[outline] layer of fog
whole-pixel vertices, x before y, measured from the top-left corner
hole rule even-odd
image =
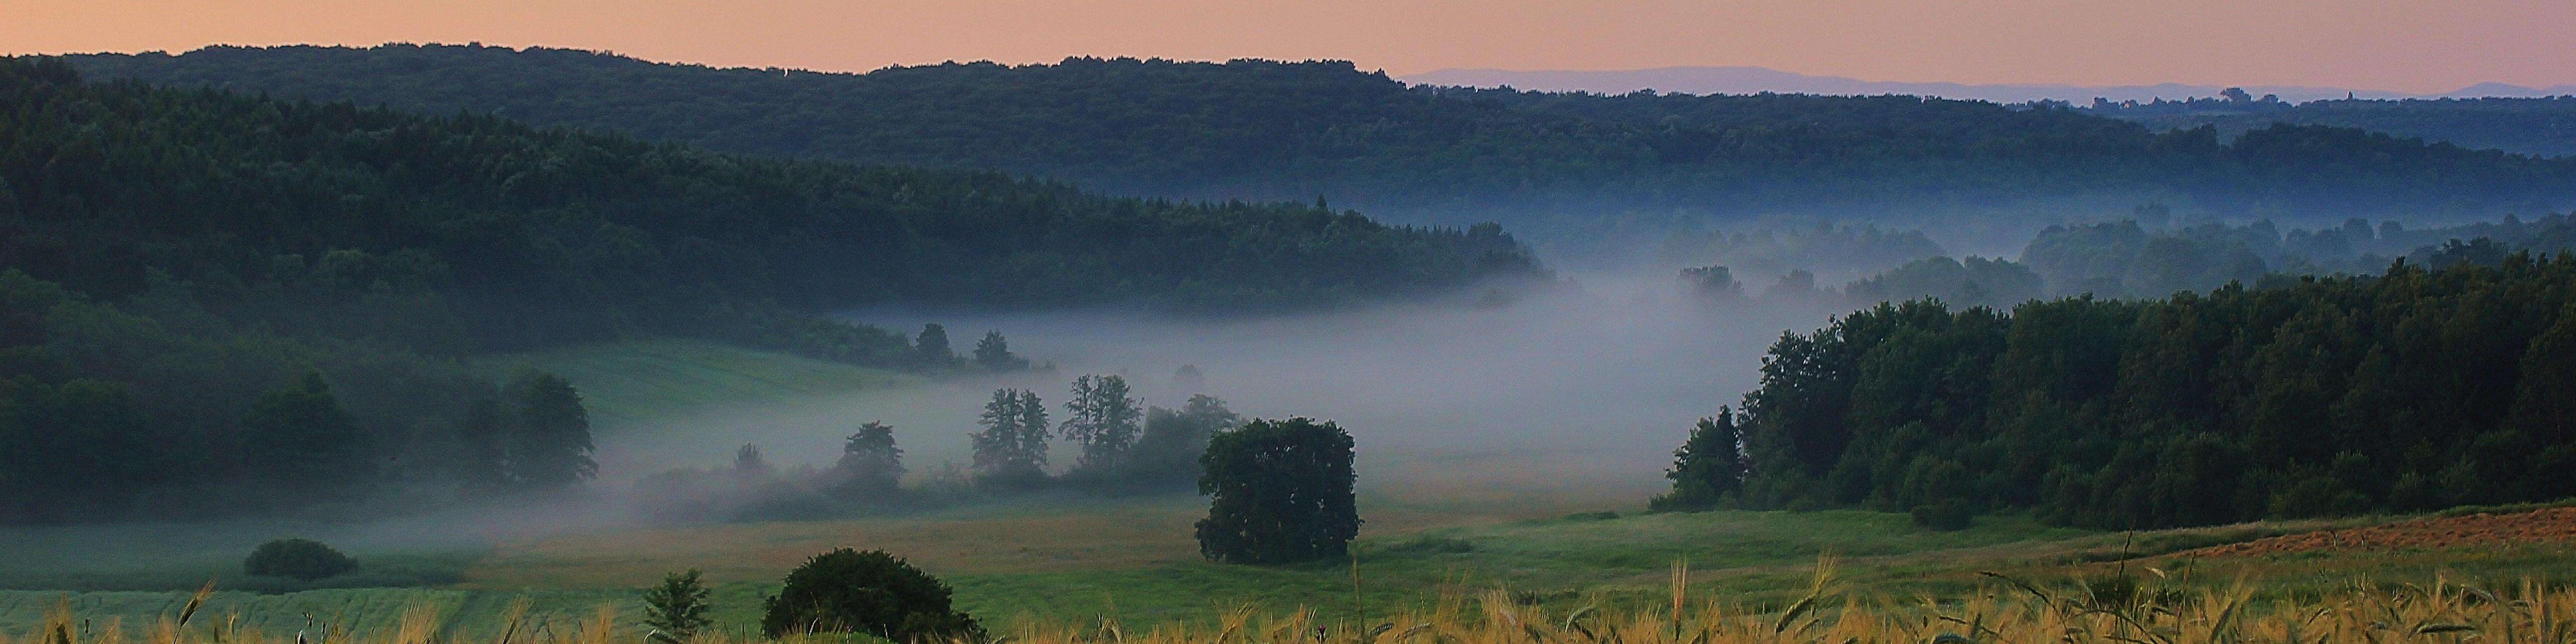
[[[1253,319],[1181,320],[1118,310],[1004,315],[883,310],[853,312],[851,318],[900,329],[941,322],[962,352],[987,330],[1004,332],[1014,349],[1055,370],[1007,377],[967,377],[819,399],[799,406],[736,410],[659,426],[630,427],[600,438],[603,477],[614,481],[677,466],[723,466],[741,445],[754,444],[775,467],[827,466],[838,456],[842,437],[862,421],[893,424],[907,464],[916,474],[970,462],[968,436],[993,388],[1012,387],[1036,390],[1059,417],[1070,379],[1083,374],[1123,375],[1147,405],[1177,407],[1195,392],[1216,396],[1247,417],[1305,416],[1338,422],[1358,439],[1363,490],[1397,491],[1423,499],[1442,487],[1486,494],[1596,492],[1640,503],[1662,484],[1661,471],[1694,419],[1711,415],[1753,386],[1761,354],[1782,331],[1819,325],[1826,313],[1779,308],[1712,306],[1690,298],[1671,274],[1572,276],[1566,287],[1505,303],[1390,306],[1327,314]],[[1203,373],[1203,387],[1186,387],[1173,377],[1186,364]],[[1059,468],[1071,461],[1073,446],[1059,443],[1052,454]]]

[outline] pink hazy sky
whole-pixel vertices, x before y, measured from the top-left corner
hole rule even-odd
[[[2539,87],[2576,82],[2576,1],[2563,0],[1655,0],[1580,2],[1541,0],[777,0],[0,0],[0,52],[182,51],[212,44],[373,44],[391,41],[538,45],[608,50],[652,60],[842,71],[954,60],[1050,62],[1072,54],[1181,58],[1344,59],[1399,75],[1451,67],[1611,69],[1696,65],[1750,65],[1871,80],[2101,84],[2298,84],[2436,93],[2487,80]]]

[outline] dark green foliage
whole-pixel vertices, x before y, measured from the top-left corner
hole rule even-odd
[[[954,639],[981,640],[984,631],[972,617],[951,608],[951,590],[946,584],[885,551],[842,548],[815,556],[788,574],[778,595],[767,599],[761,625],[764,635],[774,638],[796,633],[856,632],[875,635],[899,643],[942,642]]]
[[[900,480],[905,471],[901,461],[902,450],[897,447],[891,426],[873,421],[862,425],[846,439],[843,453],[832,469],[837,491],[846,498],[881,500],[900,491]]]
[[[1002,373],[1024,371],[1030,367],[1030,361],[1011,352],[1006,338],[998,331],[989,331],[977,343],[973,351],[972,360],[976,366],[990,372]]]
[[[935,370],[953,367],[958,361],[958,357],[952,348],[948,337],[943,326],[935,323],[926,324],[915,339],[913,361],[918,367]]]
[[[2479,98],[2319,100],[2299,104],[2225,101],[2208,99],[2127,104],[2097,104],[2089,112],[2136,121],[2158,130],[2212,126],[2225,136],[2282,123],[2349,127],[2445,142],[2472,149],[2499,149],[2516,153],[2559,157],[2576,156],[2576,98],[2560,96],[2535,98],[2483,97]]]
[[[1334,424],[1300,417],[1283,420],[1259,419],[1213,437],[1201,461],[1200,493],[1213,497],[1208,517],[1196,523],[1196,535],[1203,555],[1215,561],[1249,564],[1278,564],[1342,557],[1361,524],[1355,505],[1352,437]]]
[[[1302,204],[1182,203],[1101,197],[1058,184],[993,173],[745,159],[616,136],[534,128],[484,115],[431,118],[340,103],[291,103],[217,92],[45,80],[50,58],[0,60],[0,105],[7,105],[0,171],[23,214],[2,255],[31,274],[104,298],[140,292],[150,271],[256,298],[239,306],[278,327],[337,336],[378,337],[416,347],[512,347],[597,338],[637,330],[831,342],[813,351],[878,360],[876,333],[835,339],[778,316],[880,302],[1008,306],[1134,303],[1201,311],[1316,306],[1455,287],[1491,277],[1532,274],[1525,250],[1507,235],[1395,227]]]
[[[367,479],[374,466],[374,450],[349,414],[342,408],[319,372],[308,371],[295,381],[259,396],[241,422],[245,464],[255,476],[282,489],[305,493],[330,494],[343,492],[351,483]]]
[[[161,469],[173,461],[173,445],[155,443],[177,438],[149,426],[122,384],[74,378],[56,388],[23,375],[0,384],[0,518],[50,523],[113,518],[123,510],[137,490],[173,478]]]
[[[653,630],[652,639],[671,644],[686,642],[711,625],[713,620],[708,617],[710,589],[701,581],[701,572],[695,568],[682,573],[668,573],[661,584],[643,591],[644,615],[643,624]]]
[[[1701,419],[1690,433],[1685,443],[1676,451],[1674,464],[1665,476],[1674,482],[1672,491],[1651,499],[1648,506],[1651,511],[1699,511],[1713,509],[1740,496],[1749,461],[1741,449],[1741,437],[1735,425],[1735,414],[1722,406],[1717,416]]]
[[[1963,262],[1946,257],[1934,257],[1913,261],[1879,275],[1853,283],[1846,292],[1857,302],[1898,301],[1926,297],[1963,306],[2005,307],[2038,297],[2042,294],[2042,279],[2028,268],[2011,261],[1970,256]]]
[[[995,391],[978,419],[983,429],[970,436],[973,453],[973,466],[979,483],[1006,489],[1024,489],[1046,484],[1047,447],[1052,435],[1043,402],[1032,390],[1001,389]]]
[[[2224,523],[2274,516],[2310,516],[2552,499],[2571,493],[2562,468],[2576,461],[2576,440],[2562,420],[2576,308],[2576,257],[2512,254],[2489,266],[2466,263],[2431,271],[2402,261],[2376,277],[2272,279],[2264,289],[2235,285],[2141,303],[2081,298],[2024,303],[2009,314],[1910,301],[1857,312],[1813,333],[1786,335],[1770,349],[1759,389],[1746,395],[1739,421],[1753,462],[1745,498],[1758,507],[1845,505],[1923,511],[1928,526],[1954,509],[2030,508],[2044,521],[2100,528],[2146,528]]]
[[[1123,377],[1115,375],[1083,375],[1074,381],[1066,406],[1067,416],[1057,430],[1065,438],[1079,443],[1084,449],[1073,470],[1084,477],[1112,477],[1123,467],[1127,452],[1138,439],[1142,414]]]
[[[504,431],[505,461],[509,484],[540,489],[560,488],[594,478],[598,465],[590,458],[594,450],[587,416],[578,392],[569,382],[553,374],[535,371],[520,371],[504,388],[504,396],[511,408]]]
[[[0,272],[0,418],[0,522],[104,521],[145,514],[159,520],[202,518],[287,507],[363,491],[381,480],[406,480],[418,485],[498,486],[501,481],[503,408],[497,388],[453,362],[367,342],[298,341],[204,315],[179,286],[164,282],[118,307],[11,270]]]
[[[309,581],[336,576],[357,569],[358,562],[333,548],[319,542],[300,538],[286,538],[266,542],[257,547],[245,560],[244,573],[255,576],[281,577]]]
[[[1909,511],[1911,522],[1915,526],[1937,531],[1958,531],[1971,527],[1974,513],[1970,507],[1958,501],[1937,501],[1931,503],[1915,506]]]
[[[1241,417],[1228,409],[1222,400],[1202,394],[1194,395],[1179,410],[1157,407],[1147,409],[1141,436],[1129,451],[1126,464],[1120,475],[1129,486],[1148,488],[1192,489],[1202,474],[1200,460],[1213,436],[1235,429],[1241,422]]]
[[[1401,228],[1301,205],[1187,204],[1094,196],[1060,184],[987,173],[742,159],[622,137],[533,128],[488,116],[424,117],[377,109],[118,83],[83,83],[60,58],[0,59],[0,302],[0,517],[0,522],[109,520],[146,512],[160,520],[236,514],[387,487],[498,490],[563,486],[591,475],[586,422],[568,385],[496,387],[458,362],[471,353],[642,334],[700,336],[857,364],[915,368],[944,349],[925,351],[895,332],[831,320],[816,312],[885,301],[1003,306],[1124,303],[1203,311],[1322,306],[1384,296],[1427,295],[1479,281],[1541,276],[1519,243],[1498,232]]]
[[[181,55],[102,55],[78,59],[93,73],[182,86],[210,85],[443,114],[496,111],[538,123],[613,131],[738,153],[1003,170],[1056,177],[1119,193],[1309,201],[1320,193],[1336,204],[1393,213],[1687,210],[1724,216],[1803,211],[1871,212],[1959,203],[1980,207],[2021,198],[2100,193],[2180,195],[2196,206],[2229,213],[2256,207],[2336,215],[2409,212],[2451,205],[2521,208],[2531,201],[2563,203],[2576,183],[2576,161],[2533,159],[2339,128],[2288,125],[2228,132],[2203,127],[2165,131],[2078,111],[1911,97],[1716,96],[1640,93],[1617,96],[1415,87],[1339,62],[1286,63],[1252,60],[1212,63],[1075,58],[1050,65],[945,64],[853,74],[796,73],[649,63],[607,54],[554,49],[390,45],[368,49],[216,47]]]

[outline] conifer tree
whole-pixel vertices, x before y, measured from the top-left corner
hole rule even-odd
[[[901,478],[905,471],[901,463],[901,450],[896,446],[891,426],[881,422],[868,422],[845,440],[844,452],[833,468],[840,491],[847,496],[882,495],[898,491]]]

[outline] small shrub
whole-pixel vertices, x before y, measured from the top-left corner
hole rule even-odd
[[[1953,531],[1964,530],[1972,525],[1973,513],[1966,505],[1955,502],[1937,502],[1915,506],[1910,512],[1912,522],[1915,526],[1936,531]]]
[[[700,570],[692,569],[682,573],[668,573],[662,584],[644,591],[645,615],[644,624],[654,630],[653,640],[672,643],[689,641],[712,622],[706,615],[711,606],[708,601],[710,590],[702,583]]]
[[[904,643],[958,639],[982,640],[983,631],[971,616],[952,608],[950,588],[940,581],[883,550],[860,551],[842,548],[815,556],[788,574],[779,595],[768,598],[761,628],[771,639],[798,633],[864,633]]]
[[[269,541],[257,547],[244,563],[245,573],[255,576],[280,577],[309,581],[332,577],[354,570],[358,565],[355,560],[320,542],[297,538],[286,538]]]

